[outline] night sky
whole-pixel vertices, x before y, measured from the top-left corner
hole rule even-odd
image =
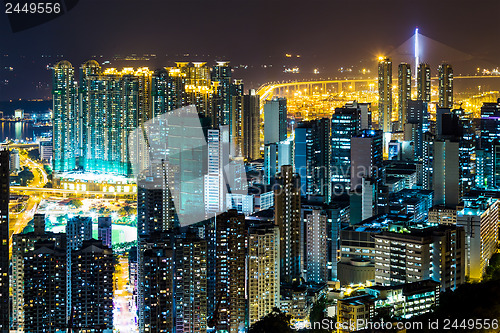
[[[479,1],[391,1],[376,0],[362,1],[353,0],[263,1],[137,0],[80,0],[76,7],[62,16],[39,26],[16,33],[12,32],[6,15],[2,14],[0,22],[0,44],[2,67],[0,82],[8,76],[9,84],[0,86],[0,100],[16,98],[29,98],[34,84],[44,85],[50,76],[45,66],[51,62],[40,58],[42,54],[54,56],[60,53],[76,67],[93,55],[103,55],[103,60],[118,55],[153,53],[158,55],[156,62],[148,65],[155,67],[173,65],[164,62],[178,60],[203,60],[228,59],[233,65],[242,64],[258,67],[264,64],[272,64],[276,67],[287,65],[284,53],[301,54],[301,59],[293,59],[307,70],[318,67],[326,75],[339,76],[338,68],[342,66],[357,66],[361,63],[374,67],[374,58],[380,54],[388,54],[409,39],[417,25],[422,34],[472,56],[477,60],[495,67],[500,64],[500,26],[495,17],[500,9],[499,0]],[[259,75],[254,73],[240,73],[245,81],[257,85],[273,78],[273,73]],[[5,66],[14,66],[14,71],[7,73],[3,70]],[[45,90],[41,90],[34,95],[43,95]]]

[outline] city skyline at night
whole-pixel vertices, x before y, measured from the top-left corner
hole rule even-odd
[[[488,14],[500,10],[496,1],[419,1],[413,4],[390,0],[382,2],[364,1],[205,1],[67,0],[55,3],[7,4],[0,28],[0,333],[125,332],[135,333],[388,332],[498,332],[500,325],[500,50],[495,40],[500,31]]]

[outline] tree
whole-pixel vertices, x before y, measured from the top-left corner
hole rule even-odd
[[[311,325],[315,325],[312,323],[320,323],[326,318],[325,314],[326,304],[326,298],[327,297],[323,296],[314,303],[310,313],[310,319]],[[325,333],[330,331],[323,329],[312,329],[311,332],[315,332],[320,333],[325,332]]]
[[[290,326],[291,316],[282,312],[278,308],[274,308],[273,311],[251,326],[248,333],[267,333],[272,332],[278,333],[294,332]]]

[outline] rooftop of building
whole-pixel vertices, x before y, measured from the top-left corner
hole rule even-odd
[[[71,171],[69,172],[59,173],[55,175],[55,177],[66,180],[71,181],[93,182],[98,183],[119,183],[126,184],[135,183],[135,178],[132,178],[124,176],[107,173],[94,172],[76,171]]]

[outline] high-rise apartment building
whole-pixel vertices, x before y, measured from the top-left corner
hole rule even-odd
[[[78,134],[79,130],[78,125],[79,121],[78,114],[78,101],[77,86],[75,80],[73,66],[67,61],[61,61],[54,66],[52,90],[53,100],[53,114],[52,118],[53,128],[53,171],[57,173],[73,170],[77,167],[78,147],[79,138]]]
[[[207,241],[194,234],[192,229],[183,229],[178,232],[157,232],[147,238],[141,237],[139,241],[138,252],[139,262],[138,271],[138,309],[139,329],[144,332],[157,332],[161,331],[176,332],[206,332],[208,316],[208,252]]]
[[[407,121],[408,103],[411,99],[411,68],[409,64],[405,63],[401,63],[398,67],[398,111],[399,129],[402,130]]]
[[[281,142],[287,138],[287,103],[285,98],[275,98],[272,100],[266,101],[264,105],[264,144]]]
[[[280,303],[280,262],[279,258],[280,250],[280,239],[278,226],[271,223],[254,224],[249,230],[248,241],[248,271],[249,327],[271,312],[275,307],[279,307]]]
[[[217,98],[217,107],[218,105],[217,116],[218,121],[215,125],[227,125],[232,126],[232,79],[232,69],[228,61],[217,61],[217,64],[211,70],[210,76],[212,82],[217,82],[216,94]]]
[[[441,226],[423,229],[412,229],[407,233],[385,231],[374,235],[375,243],[375,283],[381,285],[396,285],[430,279],[440,282],[442,290],[454,290],[460,285],[465,283],[466,245],[465,230],[459,226]]]
[[[439,66],[438,68],[439,90],[438,88],[439,98],[438,107],[443,108],[453,108],[453,69],[451,65],[444,63]]]
[[[9,201],[10,195],[9,188],[10,184],[9,159],[9,149],[0,149],[0,306],[3,310],[0,313],[0,332],[5,333],[9,331],[10,322],[9,319],[10,308],[9,291]]]
[[[255,90],[250,90],[248,94],[243,96],[242,128],[242,156],[249,160],[259,159],[261,155],[260,152],[260,96],[256,94]]]
[[[99,216],[98,219],[98,239],[101,240],[104,245],[110,248],[112,247],[112,223],[111,216]]]
[[[204,177],[204,195],[205,213],[207,217],[225,211],[225,197],[227,190],[224,178],[226,168],[229,163],[229,147],[230,143],[229,132],[229,126],[220,126],[219,129],[209,129],[207,137],[208,154],[207,155],[207,173]]]
[[[351,138],[358,134],[361,129],[361,109],[357,107],[347,105],[342,108],[336,108],[331,120],[331,167],[333,192],[338,195],[350,188],[351,164]]]
[[[301,195],[306,196],[311,195],[323,197],[323,201],[327,203],[331,202],[331,172],[330,165],[331,161],[330,154],[331,151],[330,146],[331,142],[330,131],[330,120],[326,118],[299,123],[295,130],[294,145],[294,151],[295,155],[294,159],[296,172],[299,174],[301,181]]]
[[[45,214],[34,214],[34,231],[28,233],[14,234],[12,244],[12,276],[11,280],[12,284],[12,328],[18,331],[24,331],[24,311],[25,307],[24,298],[25,279],[24,270],[24,257],[27,252],[35,250],[35,246],[37,242],[42,243],[49,243],[54,244],[57,249],[64,250],[66,247],[66,233],[53,233],[45,231]]]
[[[384,181],[383,154],[383,142],[382,131],[364,130],[351,139],[351,182],[350,186],[351,190],[355,192],[351,199],[351,221],[356,223],[377,214],[379,204],[384,205],[379,199],[379,192]]]
[[[66,266],[67,270],[66,275],[67,285],[66,290],[67,298],[66,302],[67,312],[67,317],[70,317],[72,309],[72,269],[72,264],[73,252],[81,248],[84,241],[92,239],[92,218],[90,217],[76,216],[68,219],[66,226],[66,235],[67,239],[66,248],[66,252],[67,256],[66,261]]]
[[[176,332],[206,332],[207,328],[208,315],[208,248],[207,241],[188,231],[186,234],[176,239],[175,246],[175,263],[174,261],[175,273],[174,287],[175,293],[175,322]]]
[[[111,248],[105,245],[99,240],[92,239],[83,241],[80,249],[72,252],[71,281],[72,296],[71,307],[72,308],[70,320],[74,329],[79,330],[90,330],[98,328],[102,330],[113,330],[113,272],[114,274],[113,252]]]
[[[379,115],[379,130],[381,130],[385,133],[392,133],[392,60],[387,57],[380,57],[378,64],[378,88],[379,100],[378,109]]]
[[[229,135],[231,144],[230,148],[230,155],[234,157],[242,156],[243,146],[243,118],[244,96],[244,88],[243,81],[240,79],[232,81],[234,82],[231,85],[231,117],[229,127]]]
[[[81,98],[82,102],[81,111],[83,122],[82,135],[84,139],[82,147],[83,152],[81,164],[85,171],[113,173],[119,175],[131,176],[132,172],[130,158],[137,155],[144,156],[141,152],[129,151],[129,134],[141,124],[151,118],[150,92],[152,72],[145,68],[134,69],[126,68],[121,71],[111,68],[101,72],[95,63],[91,66],[88,61],[82,67],[82,73],[87,73],[81,77]]]
[[[498,224],[499,226],[498,207],[499,203],[497,199],[490,198],[482,196],[468,196],[463,198],[464,208],[457,211],[456,222],[457,226],[462,226],[465,230],[467,251],[466,274],[472,281],[481,281],[491,258],[495,252],[498,240]]]
[[[67,316],[66,303],[67,299],[66,290],[66,273],[67,269],[66,262],[66,254],[64,249],[59,248],[55,242],[46,242],[48,243],[37,242],[35,249],[24,254],[24,332],[29,333],[37,333],[42,330],[49,333],[67,330]]]
[[[301,277],[301,262],[302,258],[301,239],[301,216],[300,211],[301,207],[300,176],[293,172],[293,167],[290,165],[285,165],[281,167],[281,171],[277,176],[277,181],[279,185],[274,189],[275,195],[274,201],[275,203],[275,223],[279,226],[280,232],[280,267],[281,281],[288,282]]]
[[[447,207],[454,207],[460,203],[460,175],[459,152],[460,142],[454,139],[444,139],[442,140],[436,140],[433,144],[434,148],[433,157],[433,179],[434,201],[434,205],[444,205]]]
[[[306,247],[307,251],[305,257],[307,274],[306,275],[308,282],[321,283],[326,283],[328,275],[327,269],[328,255],[328,250],[327,243],[328,237],[327,232],[328,216],[318,209],[313,209],[310,214],[305,214],[306,223],[305,236]]]
[[[242,214],[238,214],[236,210],[229,210],[229,211],[215,217],[215,247],[215,300],[218,305],[217,311],[218,311],[215,327],[217,331],[221,330],[231,333],[237,333],[245,325],[246,311],[246,271],[245,273],[246,257],[245,248],[247,233],[245,226],[245,216]]]
[[[431,69],[429,65],[424,63],[418,64],[417,77],[417,100],[422,100],[423,102],[430,103],[431,101]]]

